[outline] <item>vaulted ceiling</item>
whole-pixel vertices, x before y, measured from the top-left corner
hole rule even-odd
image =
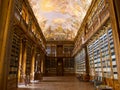
[[[88,9],[92,1],[93,0],[29,0],[29,2],[37,19],[40,26],[47,41],[48,40],[74,40],[75,37],[85,16]]]

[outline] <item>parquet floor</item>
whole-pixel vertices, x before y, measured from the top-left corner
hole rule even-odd
[[[87,82],[80,82],[76,77],[70,76],[66,76],[62,77],[44,77],[42,82],[29,84],[29,86],[21,86],[16,90],[94,90],[93,85],[91,83]]]

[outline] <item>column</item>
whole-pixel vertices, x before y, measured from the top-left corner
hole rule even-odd
[[[41,63],[40,67],[41,65],[41,73],[43,73],[43,54],[42,56]]]
[[[23,44],[22,46],[23,42],[22,44],[22,39],[21,37],[20,47],[20,51],[19,62],[18,75],[18,83],[20,83],[21,75],[20,75],[22,71],[22,58],[23,52],[22,54],[23,48]]]
[[[118,76],[119,80],[118,80],[120,84],[120,63],[119,65],[120,61],[120,37],[118,25],[117,19],[116,15],[117,17],[115,7],[114,1],[115,2],[114,0],[108,0],[109,5],[110,17],[112,25],[112,29],[114,30],[112,30],[114,42],[115,49],[116,59],[118,72]]]
[[[86,62],[86,73],[88,76],[89,72],[89,62],[88,57],[87,46],[85,46],[85,52],[86,56],[85,54]]]
[[[8,71],[7,67],[8,63],[8,57],[9,59],[7,52],[9,48],[8,39],[9,41],[10,29],[10,23],[9,23],[11,19],[14,3],[12,2],[15,0],[2,0],[0,3],[0,14],[1,12],[0,19],[0,90],[6,90],[7,85],[7,81],[6,83],[8,77],[7,76],[7,69]]]
[[[21,82],[24,82],[24,80],[26,73],[26,65],[27,53],[27,40],[25,39],[23,39],[23,42],[22,47],[23,45],[22,51],[23,55],[22,56],[22,74],[21,72],[22,75]]]
[[[86,66],[86,70],[85,81],[89,81],[90,78],[89,73],[89,61],[88,56],[87,45],[84,46],[85,54],[85,60],[86,64],[85,62]]]
[[[34,46],[32,51],[32,55],[31,68],[31,76],[30,74],[31,80],[34,80],[34,75],[35,67],[35,63],[36,51],[36,47]]]
[[[117,21],[118,28],[119,36],[119,40],[120,38],[120,7],[119,9],[120,1],[118,0],[113,0],[115,8],[115,10]]]
[[[44,53],[42,53],[41,66],[41,71],[44,75],[45,71],[45,57]]]

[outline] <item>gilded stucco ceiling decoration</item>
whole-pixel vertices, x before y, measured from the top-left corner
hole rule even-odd
[[[90,5],[92,0],[29,0],[29,2],[37,19],[40,26],[46,39],[49,40],[74,40],[75,37],[77,32],[88,9]]]

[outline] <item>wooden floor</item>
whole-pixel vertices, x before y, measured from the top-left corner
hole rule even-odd
[[[18,86],[20,87],[16,90],[94,90],[93,85],[91,83],[87,82],[80,82],[76,77],[70,76],[66,76],[64,77],[44,77],[42,82],[37,83],[33,83],[28,86],[23,86],[25,85],[22,86]]]

